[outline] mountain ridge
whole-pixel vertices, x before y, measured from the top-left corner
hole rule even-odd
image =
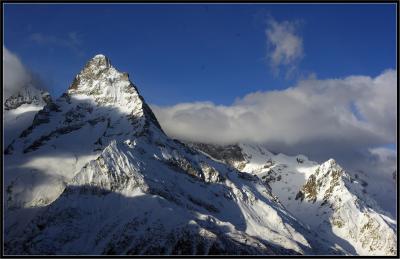
[[[190,145],[206,154],[230,165],[241,171],[256,175],[270,186],[272,191],[282,203],[295,217],[326,238],[338,243],[352,254],[359,254],[363,255],[372,254],[378,255],[383,254],[396,255],[396,222],[388,213],[383,211],[375,201],[366,193],[364,183],[351,176],[332,159],[320,164],[309,160],[306,156],[300,155],[291,157],[283,154],[274,154],[262,146],[242,143],[237,145],[219,146],[191,143]]]
[[[370,213],[362,237],[360,248],[325,226],[338,225],[339,218],[325,217],[323,227],[314,227],[293,208],[304,208],[310,213],[324,213],[329,206],[320,205],[319,200],[324,199],[332,206],[338,186],[346,192],[348,182],[341,182],[344,174],[333,159],[322,165],[310,161],[304,156],[289,157],[282,154],[274,154],[263,147],[242,144],[227,147],[187,144],[170,138],[165,134],[153,113],[127,74],[118,71],[107,57],[100,54],[89,60],[60,98],[48,102],[35,116],[31,124],[6,148],[4,176],[6,189],[5,233],[5,249],[8,254],[62,255],[93,254],[283,254],[333,254],[394,253],[392,229],[396,224],[377,213]],[[376,247],[370,251],[364,249],[364,242],[369,247],[373,242]],[[387,233],[388,242],[382,242],[381,232]],[[278,185],[285,181],[292,182],[294,186]],[[292,172],[293,164],[304,166],[301,170],[297,168]],[[358,208],[351,207],[350,212],[358,213]],[[383,231],[376,231],[376,221]],[[352,188],[348,195],[353,200]],[[340,210],[334,217],[345,213]],[[315,173],[318,167],[323,174]],[[373,206],[367,202],[365,208]],[[318,187],[319,179],[323,183]]]
[[[116,70],[104,55],[96,55],[84,67],[64,94],[37,113],[33,122],[10,146],[5,165],[6,205],[5,219],[6,241],[6,253],[11,254],[183,254],[305,254],[347,253],[340,248],[333,248],[328,243],[315,239],[316,233],[310,232],[285,209],[262,181],[211,159],[184,144],[165,135],[156,118],[127,75]]]

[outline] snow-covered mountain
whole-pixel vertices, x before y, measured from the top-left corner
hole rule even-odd
[[[295,218],[271,192],[271,188],[263,180],[246,173],[242,173],[223,163],[216,161],[178,141],[170,139],[165,135],[152,112],[129,79],[128,74],[117,71],[105,56],[98,55],[91,59],[76,77],[67,91],[59,98],[46,104],[35,116],[32,123],[6,147],[4,160],[5,208],[5,254],[338,254],[350,252],[340,247],[334,247]]]
[[[272,153],[261,145],[244,144],[221,146],[202,144],[191,144],[191,146],[207,154],[216,159],[232,166],[243,172],[256,175],[271,187],[272,193],[277,196],[283,205],[298,219],[334,245],[342,248],[351,254],[370,255],[396,255],[397,237],[396,229],[397,223],[389,214],[381,210],[377,204],[368,194],[365,189],[366,184],[363,180],[352,177],[332,159],[320,164],[310,161],[304,155],[292,156]]]
[[[5,122],[4,127],[4,146],[8,146],[12,140],[19,136],[23,130],[31,124],[33,120],[35,114],[44,107],[47,103],[51,102],[51,98],[48,92],[40,89],[30,84],[22,88],[12,95],[7,97],[3,101],[3,122]]]

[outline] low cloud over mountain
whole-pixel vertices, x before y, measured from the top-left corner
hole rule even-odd
[[[395,142],[396,130],[396,79],[397,75],[395,70],[386,70],[376,77],[360,76],[350,76],[345,78],[329,79],[309,79],[300,81],[294,86],[284,90],[280,90],[251,93],[237,100],[230,106],[218,105],[208,102],[181,103],[173,106],[166,107],[152,106],[163,128],[170,136],[180,139],[200,142],[225,144],[239,142],[252,142],[265,143],[269,148],[278,152],[293,153],[304,153],[319,161],[332,157],[337,158],[348,166],[359,167],[373,156],[375,163],[379,157],[371,149]]]

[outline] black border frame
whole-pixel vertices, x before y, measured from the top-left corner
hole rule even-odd
[[[4,42],[4,4],[339,4],[366,4],[370,3],[375,4],[396,4],[396,25],[397,29],[396,56],[397,84],[397,121],[396,144],[397,156],[399,152],[399,79],[398,68],[399,70],[399,15],[400,5],[398,0],[362,0],[358,1],[354,0],[349,1],[341,0],[335,1],[331,0],[325,1],[321,1],[301,0],[297,1],[291,0],[283,0],[279,1],[275,0],[251,0],[247,1],[243,0],[237,0],[215,1],[209,0],[181,1],[173,0],[159,1],[161,0],[136,1],[128,0],[124,1],[118,0],[114,1],[108,0],[104,0],[90,1],[86,0],[82,1],[76,0],[65,1],[47,0],[38,1],[30,0],[1,0],[1,4],[2,32],[1,37],[3,44]],[[35,258],[44,257],[54,258],[56,257],[67,258],[76,257],[80,258],[85,257],[91,258],[106,257],[118,257],[114,255],[30,255],[4,255],[4,215],[3,211],[4,203],[4,194],[2,197],[1,215],[2,213],[1,229],[2,233],[0,238],[1,244],[1,257],[8,258],[22,258],[31,257]],[[296,257],[309,258],[314,257],[318,258],[341,257],[345,256],[329,255],[282,255],[266,256],[248,255],[244,256],[240,255],[210,255],[209,257],[247,257],[251,258],[262,257],[280,257],[284,258],[291,257]],[[393,256],[363,256],[353,255],[348,257],[372,258],[376,257],[393,258],[399,258],[399,207],[399,199],[397,199],[397,206],[396,211],[397,215],[397,255]],[[140,257],[155,258],[166,257],[162,255],[153,255],[149,256],[143,255],[120,255],[124,257]],[[172,255],[168,257],[207,257],[203,255]],[[2,195],[4,192],[4,175],[2,170],[1,185]],[[399,179],[398,174],[396,178],[397,184],[397,198],[399,198]],[[3,159],[4,157],[2,153],[1,163],[3,171]],[[3,135],[0,142],[3,148]],[[4,122],[2,119],[1,124],[2,131]],[[397,174],[399,161],[397,157]],[[3,79],[3,69],[1,73]]]

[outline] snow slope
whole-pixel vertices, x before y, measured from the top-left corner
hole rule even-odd
[[[105,56],[98,55],[91,59],[77,76],[65,94],[53,102],[49,103],[36,114],[32,124],[6,148],[4,178],[6,187],[5,236],[5,254],[220,254],[321,254],[344,253],[343,249],[331,247],[315,233],[307,229],[285,209],[263,181],[214,160],[165,135],[152,112],[126,74],[116,70]]]
[[[4,140],[4,146],[6,147],[10,144],[12,140],[19,136],[20,133],[32,123],[34,116],[38,111],[42,109],[45,104],[51,100],[50,95],[46,92],[37,88],[32,85],[28,85],[28,86],[21,88],[18,92],[4,100],[3,118],[4,128],[3,138]]]
[[[277,196],[283,205],[298,219],[327,240],[331,242],[333,246],[340,247],[350,254],[369,255],[396,255],[397,235],[396,231],[397,223],[388,213],[381,210],[375,201],[366,193],[365,184],[358,179],[353,178],[346,172],[332,159],[320,164],[310,161],[303,154],[293,157],[282,154],[273,154],[261,145],[242,144],[227,146],[217,146],[202,144],[190,144],[195,148],[244,172],[256,175],[271,187],[272,193]]]

